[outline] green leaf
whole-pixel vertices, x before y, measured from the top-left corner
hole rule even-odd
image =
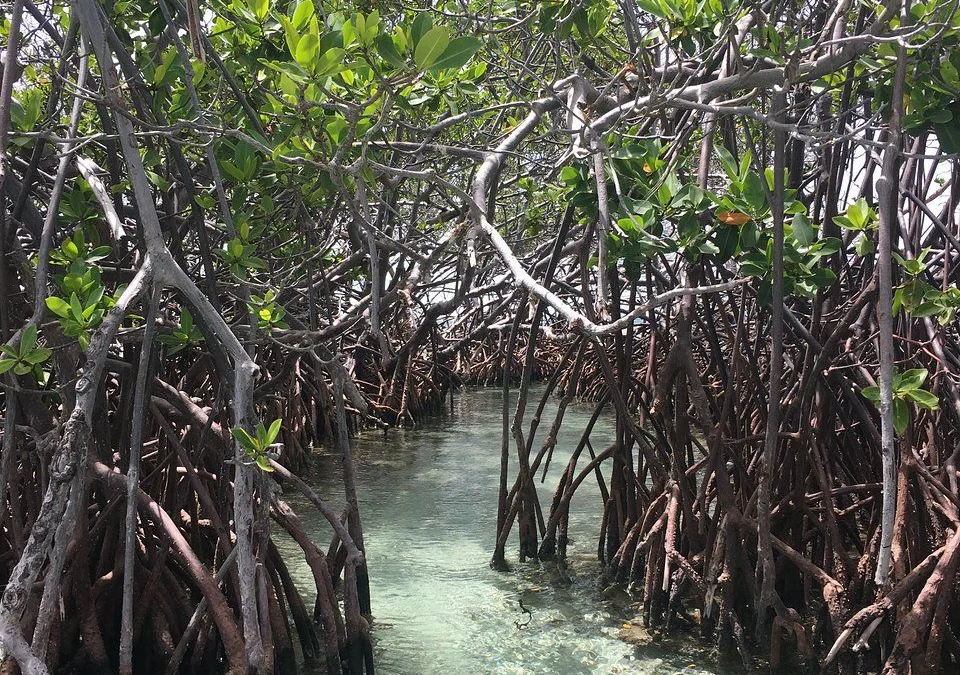
[[[5,373],[18,363],[18,361],[14,359],[2,359],[0,362],[0,374]]]
[[[49,358],[52,353],[52,350],[48,348],[38,348],[30,354],[25,356],[24,360],[32,365],[36,365],[44,362]]]
[[[910,311],[911,316],[915,318],[927,317],[939,314],[942,309],[936,302],[926,301]]]
[[[836,275],[830,268],[818,267],[813,273],[810,278],[813,283],[819,288],[820,288],[832,285],[837,279]]]
[[[652,0],[637,0],[637,5],[644,11],[658,18],[666,20],[670,18],[671,14],[669,10],[665,8],[663,3]]]
[[[870,210],[865,198],[861,198],[848,208],[847,214],[853,223],[859,227],[863,227],[868,221]]]
[[[478,38],[470,36],[463,36],[451,40],[440,56],[429,69],[435,71],[446,69],[458,69],[465,65],[476,52],[483,46],[483,42]]]
[[[391,35],[384,33],[377,37],[375,41],[375,46],[378,53],[384,60],[395,68],[400,69],[406,67],[406,61],[401,55],[397,48]]]
[[[274,472],[275,470],[273,466],[272,466],[268,457],[264,455],[259,455],[254,459],[259,468],[266,472]]]
[[[921,261],[914,259],[906,259],[902,261],[902,266],[907,273],[912,276],[917,276],[926,268],[925,264]]]
[[[358,37],[361,43],[365,47],[371,45],[381,30],[381,24],[379,12],[374,9],[366,18],[364,24],[363,29],[361,32],[358,25]]]
[[[98,306],[95,304],[90,304],[83,309],[82,315],[84,320],[86,321],[90,320],[94,316],[98,309]]]
[[[756,172],[751,171],[746,174],[743,190],[744,197],[753,209],[758,211],[764,208],[766,204],[766,197],[762,180]]]
[[[93,249],[84,259],[88,262],[96,262],[105,258],[112,253],[112,248],[109,246],[101,246]]]
[[[934,127],[941,150],[946,153],[956,153],[960,152],[960,126],[955,121],[949,124],[935,125]]]
[[[844,229],[848,229],[853,230],[857,229],[850,220],[850,219],[845,216],[835,216],[833,220],[835,224]]]
[[[842,246],[842,242],[840,239],[833,237],[827,237],[820,239],[811,249],[811,253],[815,247],[818,256],[822,256],[831,255],[838,252]]]
[[[66,239],[61,248],[67,258],[74,260],[79,257],[79,249],[76,243],[71,239]]]
[[[411,34],[413,45],[417,46],[425,34],[432,29],[433,21],[431,13],[423,11],[419,13],[413,22],[411,29]]]
[[[802,214],[796,214],[792,222],[792,231],[794,237],[801,246],[809,246],[815,242],[817,237],[816,229],[812,226],[808,218]]]
[[[319,40],[316,35],[309,33],[301,38],[297,44],[295,58],[298,64],[305,67],[312,65],[317,56],[319,48]]]
[[[257,18],[261,20],[269,13],[270,7],[270,0],[252,0],[253,10]]]
[[[259,449],[257,444],[253,437],[245,430],[241,427],[231,427],[231,433],[244,449],[251,452],[255,452]]]
[[[303,28],[314,14],[315,10],[312,0],[301,0],[297,6],[292,17],[293,25],[297,28]]]
[[[902,435],[908,426],[910,417],[909,414],[909,409],[906,403],[901,398],[894,398],[893,405],[894,428],[897,435]]]
[[[318,75],[328,75],[336,73],[343,68],[344,62],[345,50],[338,48],[330,48],[325,51],[317,61],[314,72]]]
[[[715,152],[717,155],[723,169],[727,176],[731,181],[738,182],[739,175],[736,161],[730,152],[722,146],[715,146]]]
[[[33,350],[37,343],[37,329],[36,325],[31,323],[23,332],[20,339],[20,355],[25,355]]]
[[[445,51],[450,43],[449,30],[443,26],[438,26],[427,31],[421,38],[415,49],[414,55],[414,59],[416,63],[420,68],[425,70],[431,68],[438,60]]]
[[[280,417],[272,422],[266,435],[266,446],[273,444],[279,433],[281,428],[282,420]]]
[[[70,308],[69,304],[60,297],[52,296],[45,299],[46,306],[55,314],[63,318],[67,318],[69,316]]]
[[[284,29],[285,40],[291,57],[296,58],[297,48],[301,38],[297,27],[292,20],[281,14],[277,17]]]
[[[717,232],[716,237],[716,243],[719,261],[724,262],[728,260],[732,257],[741,238],[741,233],[736,227],[724,227]]]
[[[740,227],[740,245],[743,250],[757,247],[759,240],[759,235],[756,223],[752,219]],[[734,228],[725,228],[729,230]]]
[[[946,122],[934,122],[932,125],[937,136],[941,151],[947,153],[955,153],[960,152],[960,106],[953,102],[948,108],[951,113],[951,119]]]
[[[697,248],[700,252],[709,255],[715,255],[720,253],[720,250],[718,246],[712,242],[708,241],[703,241]]]
[[[72,293],[70,300],[70,311],[73,317],[77,322],[82,324],[85,323],[84,309],[76,293]]]
[[[750,150],[745,150],[740,160],[739,167],[739,177],[741,182],[745,182],[752,159],[752,154]]]
[[[903,392],[904,398],[911,400],[921,407],[928,410],[935,410],[939,408],[939,400],[937,396],[930,392],[922,389],[911,389]]]
[[[165,80],[170,68],[173,64],[177,57],[177,53],[175,49],[171,48],[165,53],[161,63],[155,68],[153,79],[153,85],[161,85]]]
[[[956,90],[960,91],[960,73],[958,73],[958,69],[953,65],[949,59],[943,59],[940,64],[940,74],[946,84]]]
[[[861,389],[861,394],[866,398],[875,404],[879,406],[880,398],[880,391],[879,387],[875,386],[869,386]]]
[[[894,389],[898,391],[916,390],[922,386],[928,375],[927,369],[910,369],[899,375],[899,381],[895,384]]]
[[[663,179],[656,193],[658,200],[664,206],[669,205],[674,196],[680,189],[680,182],[675,172],[669,172]]]

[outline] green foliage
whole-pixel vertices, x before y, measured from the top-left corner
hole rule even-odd
[[[745,151],[738,162],[725,148],[718,146],[715,150],[728,181],[727,192],[716,199],[715,217],[719,221],[717,238],[721,263],[738,253],[741,275],[756,277],[758,296],[762,303],[769,304],[772,298],[773,264],[773,240],[771,216],[767,195],[775,187],[772,169],[767,169],[762,175],[751,168],[752,155]],[[795,190],[786,189],[782,195],[784,214],[789,220],[784,226],[783,269],[783,285],[785,297],[795,296],[812,297],[821,289],[836,283],[836,274],[822,263],[823,258],[836,254],[843,244],[839,239],[828,237],[818,238],[817,226],[807,216],[805,206],[799,201]]]
[[[641,9],[667,24],[668,28],[667,36],[672,47],[689,55],[693,55],[711,43],[716,38],[716,31],[724,22],[726,18],[736,14],[738,10],[738,3],[719,0],[638,0],[638,5]]]
[[[905,311],[915,318],[936,317],[941,326],[946,326],[953,322],[960,305],[960,288],[952,286],[942,290],[933,286],[924,279],[924,273],[927,268],[926,259],[931,249],[924,249],[915,259],[906,259],[894,252],[893,258],[898,262],[904,276],[903,282],[895,287],[893,301],[893,312]]]
[[[22,332],[17,347],[12,347],[5,344],[0,346],[0,351],[4,355],[0,360],[0,374],[12,370],[17,375],[25,375],[32,372],[39,383],[45,384],[49,375],[42,370],[42,364],[48,360],[52,353],[51,349],[38,346],[38,333],[36,325],[31,323]]]
[[[875,229],[877,225],[878,215],[867,203],[865,199],[861,198],[847,207],[845,213],[834,217],[834,222],[842,228],[859,232]]]
[[[282,419],[277,418],[271,424],[267,429],[262,422],[258,422],[252,435],[240,426],[231,428],[231,433],[250,458],[265,472],[273,472],[274,470],[267,455],[269,449],[278,436],[281,428]]]
[[[276,62],[271,66],[298,84],[307,84],[306,76],[326,76],[340,74],[348,86],[356,83],[358,77],[367,80],[366,67],[382,72],[415,68],[433,73],[463,67],[484,44],[474,36],[455,37],[448,26],[433,26],[431,14],[421,12],[413,22],[391,21],[392,31],[388,31],[377,10],[368,14],[358,13],[348,17],[338,13],[331,14],[325,23],[321,23],[311,0],[305,0],[297,4],[290,16],[277,13],[276,18],[282,29],[287,50],[297,67],[293,69]],[[357,61],[351,62],[351,57],[356,57]]]
[[[77,179],[75,188],[65,193],[60,203],[60,216],[66,221],[74,224],[79,227],[73,236],[78,247],[82,249],[85,245],[83,228],[101,219],[101,213],[95,205],[91,189],[83,179]]]
[[[45,92],[39,88],[29,88],[17,92],[12,98],[10,104],[10,118],[14,129],[21,132],[29,132],[34,130],[42,115]],[[26,145],[30,140],[23,138],[11,141],[18,145]]]
[[[61,328],[66,335],[77,338],[82,349],[88,349],[91,332],[102,323],[107,308],[101,302],[104,298],[104,287],[98,284],[81,296],[74,292],[70,294],[69,301],[57,296],[47,297],[45,301],[47,308],[58,317]]]
[[[908,310],[913,317],[918,318],[936,316],[940,326],[947,326],[954,322],[957,311],[960,307],[960,288],[953,286],[943,291],[922,282],[917,283],[924,283],[922,287],[923,293],[921,302],[915,304]],[[896,294],[900,292],[899,287],[894,297],[896,303]]]
[[[173,355],[185,349],[191,345],[204,341],[201,331],[194,324],[192,316],[188,309],[184,308],[181,313],[180,322],[178,327],[168,334],[162,334],[157,337],[158,341],[168,346],[167,355]]]
[[[768,305],[772,296],[773,241],[767,192],[773,188],[773,171],[768,170],[762,175],[751,168],[751,155],[746,151],[738,162],[725,148],[716,147],[716,153],[728,181],[725,192],[719,196],[700,189],[691,179],[682,182],[677,171],[668,166],[659,140],[622,145],[611,153],[611,179],[607,186],[615,226],[608,236],[612,263],[622,260],[628,276],[636,279],[642,264],[661,254],[678,252],[693,263],[707,255],[717,264],[723,264],[736,256],[742,275],[756,277],[759,299]],[[784,257],[784,288],[786,296],[813,297],[818,290],[837,282],[833,270],[822,265],[823,258],[837,253],[843,244],[837,238],[818,238],[817,227],[806,217],[806,207],[797,199],[796,190],[784,190],[784,212],[793,219],[785,228]],[[566,189],[561,193],[566,202],[582,209],[592,218],[597,212],[595,181],[584,166],[566,166],[559,175]],[[672,224],[672,233],[664,228],[665,224]],[[713,223],[709,224],[711,206]]]
[[[87,268],[109,256],[112,251],[110,246],[96,246],[87,242],[83,229],[79,228],[72,235],[64,240],[59,248],[51,251],[50,260],[52,264],[70,268],[78,264],[81,265],[75,269]],[[79,194],[75,192],[71,194]]]
[[[812,298],[819,289],[832,285],[837,279],[832,269],[822,266],[822,258],[837,253],[841,245],[840,240],[828,237],[817,240],[815,227],[803,213],[796,213],[791,224],[784,227],[784,243],[783,256],[784,272],[783,285],[785,298],[795,295]],[[757,248],[744,252],[740,259],[741,263],[740,270],[743,275],[757,277],[759,299],[765,304],[769,304],[772,298],[773,239],[770,232],[764,232],[759,235]]]
[[[608,27],[608,22],[616,6],[606,0],[589,0],[585,2],[575,2],[571,0],[548,0],[540,4],[538,19],[541,31],[548,34],[554,34],[561,38],[573,37],[580,44],[587,45],[604,35]]]
[[[251,300],[248,304],[250,311],[256,316],[258,324],[258,328],[265,331],[269,331],[273,329],[288,329],[289,325],[283,320],[287,311],[276,303],[276,293],[271,289],[266,292],[263,296],[251,295]]]
[[[245,183],[251,181],[258,176],[262,163],[259,155],[252,146],[245,142],[238,142],[233,145],[233,155],[229,160],[221,156],[220,165],[227,177],[238,183]]]
[[[729,152],[721,146],[716,146],[715,151],[729,181],[726,193],[717,202],[716,210],[718,214],[746,214],[750,220],[757,221],[763,220],[769,212],[763,177],[750,168],[752,156],[749,151],[744,152],[738,164]],[[795,194],[785,195],[785,201],[792,200]]]
[[[233,275],[241,280],[246,278],[249,271],[266,269],[266,262],[262,259],[253,255],[256,250],[256,246],[252,244],[247,244],[240,238],[235,238],[226,242],[220,250],[214,252],[226,264]]]
[[[912,403],[926,410],[937,410],[939,406],[938,398],[930,392],[921,388],[929,374],[926,369],[919,368],[908,370],[902,373],[895,371],[892,381],[894,424],[895,430],[898,435],[902,435],[908,426],[910,418],[908,403]],[[880,402],[880,389],[876,385],[863,388],[862,394],[879,408]]]
[[[614,255],[623,259],[627,273],[635,279],[641,264],[659,254],[679,251],[693,261],[703,254],[713,255],[719,252],[708,231],[701,226],[699,216],[711,202],[712,197],[691,182],[681,183],[677,173],[668,166],[663,156],[664,149],[658,140],[624,145],[613,152],[611,164],[613,181],[608,185],[608,193],[617,195],[613,210],[615,217],[615,231],[610,236],[610,247]],[[669,236],[664,228],[664,223],[673,223],[674,229],[673,236]]]
[[[95,241],[89,240],[83,226],[78,228],[50,253],[50,263],[61,272],[53,276],[61,295],[55,295],[45,298],[46,307],[56,316],[65,335],[76,338],[83,349],[88,347],[91,334],[102,322],[106,313],[114,304],[122,288],[117,290],[117,295],[109,295],[102,281],[99,262],[113,254],[110,246],[98,246]],[[71,194],[81,194],[76,190]]]
[[[858,256],[867,256],[875,250],[875,245],[869,234],[877,228],[878,215],[867,203],[865,199],[861,198],[847,207],[844,213],[833,218],[834,222],[843,229],[859,233],[856,239],[855,250]]]

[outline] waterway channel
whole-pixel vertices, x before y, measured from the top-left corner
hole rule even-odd
[[[620,640],[620,630],[637,612],[625,590],[602,588],[595,548],[599,532],[600,494],[595,482],[581,487],[571,504],[569,562],[562,571],[555,565],[513,563],[511,572],[496,572],[488,566],[494,538],[500,459],[502,392],[492,389],[467,389],[455,395],[452,410],[418,428],[364,432],[352,440],[371,585],[376,666],[382,675],[571,675],[590,674],[725,675],[732,672],[712,665],[711,651],[692,641],[639,647]],[[566,414],[549,474],[541,489],[541,503],[548,504],[552,490],[593,409],[587,405],[574,405]],[[318,452],[308,480],[332,505],[343,506],[343,491],[337,457]],[[313,598],[311,573],[294,544],[280,540],[284,556],[308,603]],[[328,526],[308,503],[286,494],[320,545],[329,541]],[[613,435],[611,420],[601,419],[593,434],[593,447],[604,447]],[[552,421],[552,406],[540,426],[541,437]]]

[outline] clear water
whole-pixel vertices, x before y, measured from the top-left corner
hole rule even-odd
[[[621,626],[636,614],[625,592],[601,588],[595,554],[599,529],[600,495],[595,482],[581,486],[571,505],[569,563],[564,570],[535,563],[513,564],[513,572],[496,572],[488,566],[493,547],[499,475],[501,426],[501,391],[481,388],[456,394],[453,412],[419,429],[364,433],[353,442],[371,586],[376,664],[383,675],[462,675],[474,674],[561,675],[632,673],[710,675],[721,673],[699,647],[634,647],[617,638]],[[548,508],[553,488],[593,409],[578,405],[568,409],[547,480],[540,487],[542,505]],[[337,458],[319,452],[310,481],[323,497],[339,507],[344,501]],[[306,600],[313,601],[312,576],[294,543],[277,541]],[[330,538],[328,525],[309,503],[287,493],[314,539],[324,547]],[[613,432],[609,420],[600,420],[592,438],[593,448],[605,448]],[[550,406],[540,425],[538,439],[544,438],[556,407]],[[529,419],[537,400],[531,395]],[[517,544],[509,542],[508,557]]]

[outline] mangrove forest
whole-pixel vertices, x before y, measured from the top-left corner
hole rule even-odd
[[[339,0],[4,0],[0,37],[0,674],[427,675],[434,673],[674,673],[693,660],[703,673],[948,674],[960,670],[960,0],[944,0]]]

